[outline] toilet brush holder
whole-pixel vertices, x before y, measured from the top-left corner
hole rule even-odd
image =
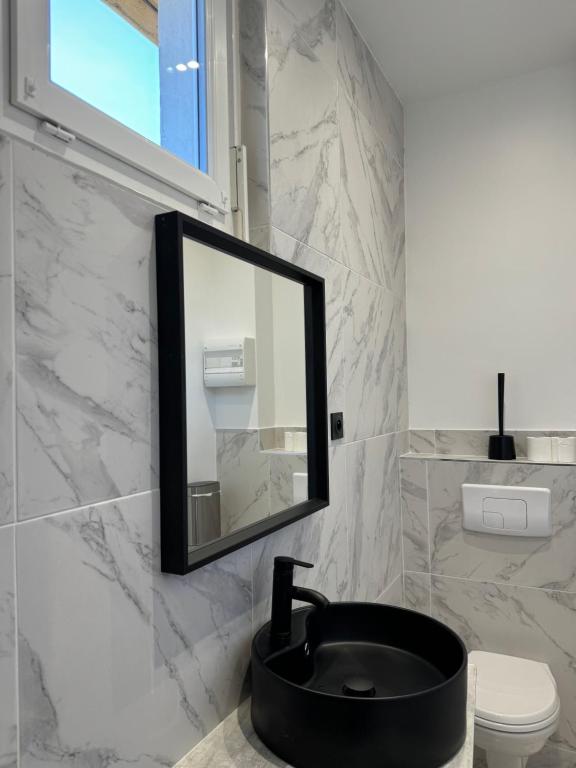
[[[516,454],[514,436],[504,434],[504,409],[505,373],[498,373],[498,406],[499,428],[499,434],[490,436],[488,455],[489,459],[498,460],[516,460]]]

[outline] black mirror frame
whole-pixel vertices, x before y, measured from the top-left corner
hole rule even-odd
[[[202,222],[176,211],[156,216],[156,272],[157,276],[160,448],[161,542],[161,567],[163,572],[182,575],[190,572],[329,505],[329,477],[326,366],[325,292],[322,278]],[[309,499],[272,516],[188,552],[187,507],[187,435],[183,268],[184,238],[195,240],[237,258],[302,284],[304,289]]]

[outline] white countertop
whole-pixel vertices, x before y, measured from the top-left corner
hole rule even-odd
[[[180,761],[175,768],[290,768],[287,764],[268,750],[254,733],[250,717],[250,702],[247,700]],[[468,679],[467,730],[466,742],[461,750],[444,768],[473,768],[474,711],[475,705],[476,679],[476,669],[470,664]]]

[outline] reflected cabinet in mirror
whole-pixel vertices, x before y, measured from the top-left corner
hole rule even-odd
[[[175,212],[156,217],[160,414],[160,465],[162,570],[181,575],[328,505],[328,468],[324,280],[208,225]]]

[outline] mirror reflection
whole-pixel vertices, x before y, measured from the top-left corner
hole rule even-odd
[[[308,499],[304,290],[301,284],[245,262],[193,240],[184,240],[185,358],[186,362],[188,530],[190,550],[271,516]]]

